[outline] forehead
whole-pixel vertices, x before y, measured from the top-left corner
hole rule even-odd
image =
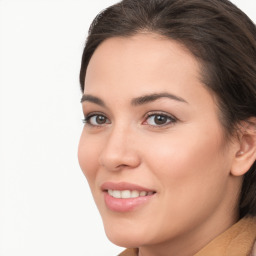
[[[138,34],[131,37],[116,37],[105,40],[95,51],[89,63],[86,74],[85,81],[85,93],[93,94],[104,99],[111,96],[112,99],[119,99],[134,98],[144,94],[163,92],[168,92],[179,96],[186,99],[190,97],[197,99],[206,94],[208,98],[213,98],[211,94],[201,82],[200,71],[200,64],[192,54],[181,44],[173,40],[167,39],[155,34]]]

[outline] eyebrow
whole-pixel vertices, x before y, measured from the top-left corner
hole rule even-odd
[[[181,102],[188,103],[186,100],[180,97],[173,94],[167,93],[156,93],[152,94],[146,95],[136,98],[135,97],[132,101],[132,105],[136,106],[144,104],[155,101],[161,98],[169,98],[169,99]]]
[[[103,107],[106,107],[105,103],[104,102],[104,101],[97,97],[87,94],[88,95],[84,94],[82,97],[80,103],[81,101],[81,103],[86,101],[94,103]]]
[[[157,100],[161,98],[168,98],[179,102],[188,103],[186,100],[180,97],[173,94],[167,93],[152,93],[154,94],[150,94],[142,96],[132,99],[131,103],[133,106],[137,106],[149,103]],[[103,107],[106,107],[106,105],[103,100],[95,96],[87,94],[84,94],[81,99],[81,103],[86,101],[94,103]]]

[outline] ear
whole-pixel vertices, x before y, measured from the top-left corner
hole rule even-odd
[[[236,152],[232,166],[231,170],[231,174],[235,176],[241,176],[245,174],[250,168],[252,166],[256,159],[256,117],[255,117],[248,119],[248,122],[243,122],[239,131],[239,148]]]

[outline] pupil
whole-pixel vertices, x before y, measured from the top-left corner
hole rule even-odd
[[[167,117],[159,115],[156,116],[154,122],[155,120],[155,123],[160,125],[166,123],[167,119]]]
[[[104,124],[106,122],[106,118],[103,116],[97,116],[96,118],[96,122],[99,124]]]

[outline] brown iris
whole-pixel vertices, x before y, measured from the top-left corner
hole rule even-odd
[[[161,115],[156,115],[154,118],[154,122],[158,125],[163,125],[164,124],[168,121],[168,117]]]
[[[107,118],[101,115],[98,115],[96,118],[97,125],[98,124],[105,124],[107,119]]]

